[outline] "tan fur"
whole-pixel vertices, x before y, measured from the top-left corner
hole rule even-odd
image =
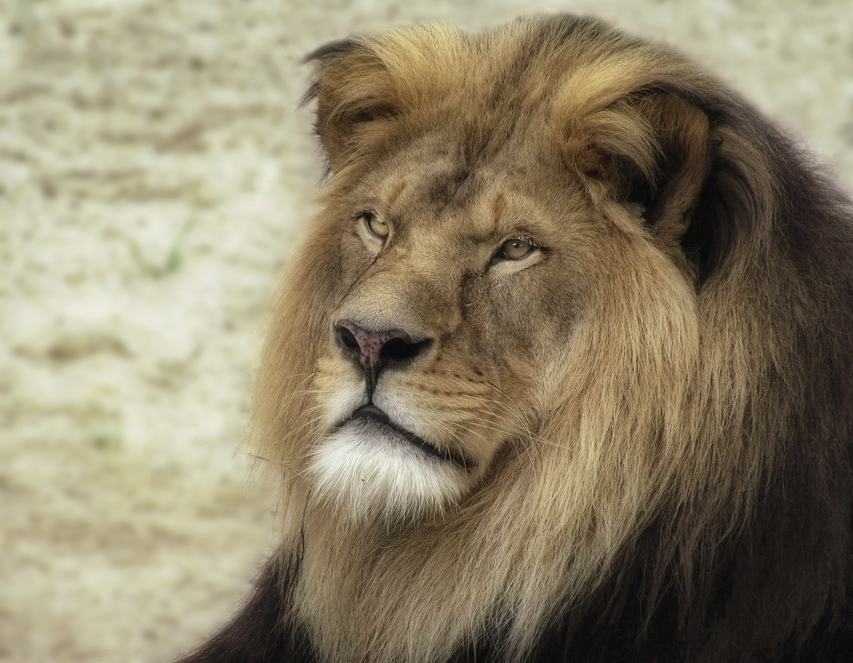
[[[290,615],[305,627],[322,660],[425,663],[445,660],[465,642],[505,627],[508,661],[523,657],[557,612],[584,605],[649,523],[663,515],[669,530],[663,564],[681,565],[686,587],[700,557],[740,527],[783,451],[775,443],[803,403],[800,396],[810,376],[795,364],[799,331],[824,310],[789,263],[773,260],[779,249],[768,229],[775,215],[774,178],[765,147],[738,127],[713,125],[694,100],[727,93],[691,65],[662,49],[623,37],[596,23],[582,24],[569,39],[558,39],[532,18],[475,37],[445,26],[414,27],[362,39],[317,60],[318,132],[331,162],[318,213],[288,271],[261,363],[253,420],[259,455],[281,470],[284,559],[300,562]],[[350,518],[331,501],[318,497],[306,464],[328,434],[330,405],[343,385],[357,385],[361,375],[335,348],[331,330],[337,319],[356,313],[377,326],[412,326],[437,339],[436,349],[407,369],[386,374],[383,389],[409,404],[437,448],[458,450],[476,464],[457,497],[434,509],[390,508],[375,522]],[[684,257],[679,244],[710,169],[713,149],[747,172],[752,195],[731,207],[754,227],[720,271],[697,289],[698,268]],[[493,251],[517,228],[530,233],[545,249],[540,262],[516,272],[513,264],[485,268]],[[374,252],[356,234],[357,215],[366,207],[379,208],[393,226],[390,242]],[[439,204],[431,199],[430,187],[447,175],[460,192]],[[645,182],[653,202],[634,201],[624,174],[630,170]],[[780,612],[795,634],[797,616]]]

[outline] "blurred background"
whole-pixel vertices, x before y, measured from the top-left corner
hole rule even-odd
[[[271,296],[297,237],[311,215],[310,197],[320,176],[319,157],[311,139],[311,111],[295,109],[309,74],[298,60],[316,46],[351,33],[422,20],[446,20],[475,31],[533,9],[599,14],[625,29],[672,44],[698,59],[810,145],[846,189],[853,190],[853,5],[847,0],[568,0],[564,2],[419,0],[398,3],[373,0],[0,0],[0,662],[163,662],[195,642],[229,615],[273,542],[274,499],[241,443],[253,374]]]

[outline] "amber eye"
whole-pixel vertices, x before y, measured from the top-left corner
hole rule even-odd
[[[499,258],[507,260],[519,260],[526,257],[532,253],[537,247],[529,238],[523,237],[508,239],[501,246],[497,254]]]
[[[363,222],[368,231],[374,236],[380,239],[384,240],[390,235],[390,228],[386,221],[385,221],[372,212],[364,212],[358,217],[363,220]]]

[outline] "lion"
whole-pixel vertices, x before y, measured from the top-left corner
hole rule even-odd
[[[287,271],[262,357],[251,421],[259,455],[281,476],[281,542],[243,607],[231,622],[183,662],[407,663],[553,661],[836,661],[851,651],[853,521],[853,214],[851,204],[787,136],[726,87],[673,50],[628,36],[594,18],[530,16],[476,35],[443,25],[421,25],[335,42],[308,56],[316,72],[305,103],[316,102],[316,131],[328,162],[316,216]]]

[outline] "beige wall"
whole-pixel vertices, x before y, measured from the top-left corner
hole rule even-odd
[[[374,2],[259,0],[0,0],[0,662],[157,661],[190,644],[229,613],[270,544],[273,501],[256,478],[247,482],[248,454],[239,447],[253,368],[270,292],[310,210],[309,197],[319,173],[308,112],[294,110],[308,73],[297,63],[304,52],[353,31],[424,19],[450,20],[475,30],[537,7],[526,0]],[[847,0],[701,0],[695,1],[581,0],[544,3],[540,7],[604,15],[626,29],[669,41],[702,61],[816,149],[848,189],[853,189],[853,5]]]

